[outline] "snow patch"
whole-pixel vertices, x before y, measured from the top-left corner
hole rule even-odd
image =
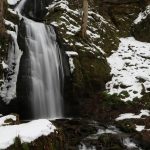
[[[144,130],[145,128],[145,126],[140,125],[136,125],[136,131],[140,132]]]
[[[2,63],[1,62],[3,69],[7,69],[8,67],[8,66],[3,60]]]
[[[74,51],[66,51],[66,54],[70,57],[74,56],[78,56],[78,53]]]
[[[73,58],[74,56],[78,56],[78,53],[73,51],[66,51],[66,55],[67,54],[69,58],[70,72],[73,73],[75,68],[74,61],[73,63]]]
[[[150,111],[148,110],[141,110],[139,115],[136,115],[132,113],[127,113],[119,115],[119,117],[114,120],[118,121],[126,119],[138,119],[142,117],[143,116],[150,116]]]

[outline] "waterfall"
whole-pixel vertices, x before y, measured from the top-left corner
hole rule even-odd
[[[62,94],[63,82],[63,78],[64,76],[63,71],[62,60],[60,50],[57,41],[55,32],[52,26],[49,26],[39,22],[36,22],[27,18],[23,15],[22,17],[24,21],[26,33],[25,41],[25,45],[28,47],[31,66],[31,82],[30,95],[30,99],[31,111],[32,119],[45,118],[59,118],[63,116],[63,98]],[[22,0],[16,9],[17,12],[21,13],[22,9],[25,4],[26,0]]]
[[[15,9],[16,12],[21,13],[22,9],[23,8],[26,1],[27,0],[21,0],[17,7]]]
[[[53,27],[48,27],[41,23],[38,23],[28,19],[25,19],[26,30],[27,38],[26,43],[29,49],[30,49],[31,69],[33,91],[31,101],[32,101],[33,115],[35,118],[46,117],[51,117],[49,118],[58,117],[62,117],[62,100],[61,87],[60,82],[61,84],[61,78],[63,78],[63,73],[61,57],[60,51],[58,45],[56,41],[56,36]]]

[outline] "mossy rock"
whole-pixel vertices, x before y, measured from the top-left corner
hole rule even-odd
[[[132,120],[126,120],[128,119],[124,120],[118,121],[117,120],[116,125],[121,131],[128,133],[135,133],[136,132],[135,127],[136,129],[134,122],[133,124]]]
[[[20,123],[19,116],[18,114],[12,114],[10,115],[16,116],[16,120],[10,119],[12,118],[6,119],[4,123],[11,125],[15,125]]]
[[[101,96],[103,99],[103,104],[101,104],[105,106],[104,107],[116,110],[122,108],[126,107],[128,105],[126,103],[122,101],[118,95],[116,94],[111,95],[105,92],[103,92],[102,91]]]

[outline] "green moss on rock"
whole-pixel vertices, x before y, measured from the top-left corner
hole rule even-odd
[[[116,126],[122,131],[128,133],[132,133],[136,132],[135,128],[135,124],[130,120],[120,120],[122,121],[117,121]]]

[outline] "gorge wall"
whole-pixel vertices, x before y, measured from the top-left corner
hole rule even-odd
[[[117,50],[119,43],[119,38],[122,37],[131,36],[132,34],[131,30],[133,21],[137,18],[138,14],[142,11],[149,2],[145,0],[141,2],[140,0],[124,1],[117,0],[111,1],[107,0],[99,1],[95,0],[93,1],[89,1],[89,16],[88,23],[87,38],[85,39],[80,38],[77,33],[80,29],[81,19],[81,14],[82,4],[79,0],[75,2],[71,0],[60,2],[64,5],[60,5],[59,1],[50,1],[40,1],[43,5],[39,5],[38,1],[34,1],[33,3],[27,3],[26,10],[23,10],[23,13],[27,15],[28,17],[37,21],[41,21],[47,24],[51,24],[54,26],[57,33],[57,39],[59,43],[60,48],[62,48],[68,53],[68,51],[74,51],[78,53],[78,55],[68,54],[68,57],[69,61],[73,61],[74,64],[72,73],[69,72],[67,60],[63,60],[66,64],[64,68],[66,73],[65,95],[65,106],[68,113],[66,114],[70,114],[70,110],[74,114],[78,113],[81,115],[82,109],[85,104],[90,105],[94,95],[101,95],[101,92],[105,91],[105,84],[111,79],[110,72],[110,68],[108,63],[106,59],[113,51]],[[12,13],[6,9],[5,18],[19,25],[18,16]],[[20,48],[22,49],[25,47],[21,41],[21,36],[19,35],[20,44]],[[29,75],[31,71],[22,69],[23,73]],[[9,29],[14,30],[9,25],[4,25]],[[49,5],[48,4],[51,4],[47,11],[44,7]],[[4,56],[7,57],[7,47],[5,47],[6,51]],[[24,31],[20,29],[19,33],[21,32],[24,36]],[[29,68],[30,64],[26,63],[28,67],[24,66],[25,68]],[[35,2],[37,3],[36,8],[33,8]],[[10,6],[8,7],[12,8],[15,6]],[[0,72],[4,72],[2,68]],[[7,4],[6,6],[3,8],[7,8]],[[31,7],[33,10],[35,11],[31,11]],[[8,41],[3,43],[9,43]]]

